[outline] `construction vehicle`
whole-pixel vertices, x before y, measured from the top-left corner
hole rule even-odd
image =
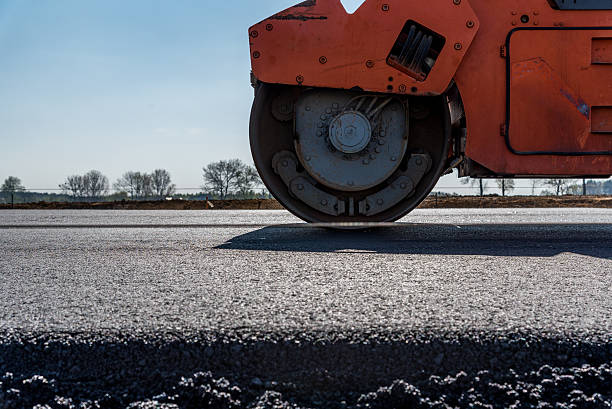
[[[415,208],[432,190],[441,176],[457,168],[460,177],[486,178],[605,177],[612,175],[612,0],[367,0],[352,14],[346,11],[340,0],[306,0],[255,25],[249,29],[253,85],[256,91],[250,121],[250,141],[254,162],[268,190],[291,212],[309,222],[394,222]]]

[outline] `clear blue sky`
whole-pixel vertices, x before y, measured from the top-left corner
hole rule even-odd
[[[126,170],[153,171],[156,167],[169,169],[177,186],[184,188],[197,187],[202,185],[201,167],[219,159],[238,158],[251,163],[248,140],[248,122],[253,93],[249,80],[248,26],[298,2],[298,0],[227,0],[223,1],[189,0],[0,0],[0,125],[0,181],[10,175],[19,176],[28,189],[55,188],[69,175],[96,169],[107,175],[112,184]],[[455,176],[443,178],[440,186],[460,186]],[[348,10],[353,10],[364,0],[342,0]]]
[[[169,0],[5,0],[0,2],[0,102],[0,180],[12,175],[19,176],[28,188],[54,188],[68,175],[95,169],[101,170],[112,182],[127,170],[149,171],[161,167],[169,170],[180,187],[197,187],[202,184],[201,167],[211,161],[235,157],[251,162],[248,141],[248,122],[253,93],[249,81],[248,27],[280,10],[295,4],[295,0],[224,1],[188,0],[173,1]]]

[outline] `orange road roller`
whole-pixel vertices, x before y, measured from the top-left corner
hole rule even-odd
[[[612,176],[612,0],[367,0],[353,13],[348,13],[339,0],[306,0],[249,28],[253,86],[256,91],[250,119],[250,143],[255,164],[268,190],[290,211],[308,222],[387,222],[397,220],[412,210],[431,192],[440,177],[457,167],[459,175],[479,178],[604,177]]]

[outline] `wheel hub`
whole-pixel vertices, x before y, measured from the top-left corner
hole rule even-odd
[[[407,148],[407,120],[405,106],[396,98],[384,96],[360,95],[353,92],[343,91],[316,90],[305,93],[295,104],[295,132],[298,137],[296,141],[295,149],[301,164],[310,176],[320,183],[330,188],[348,192],[357,192],[366,190],[382,184],[399,168]]]
[[[332,121],[329,132],[329,137],[332,144],[335,148],[341,152],[349,154],[357,153],[363,150],[370,142],[372,135],[372,128],[369,120],[362,113],[355,111],[348,111],[340,114]]]

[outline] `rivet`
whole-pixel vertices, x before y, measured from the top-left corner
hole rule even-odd
[[[268,31],[272,31],[274,27],[273,26],[272,24],[267,24],[266,26],[266,30]]]
[[[454,46],[455,50],[459,50],[458,51],[462,49],[462,44],[458,42],[457,44],[456,42]]]
[[[386,12],[390,10],[390,8],[389,4],[383,4],[382,6],[382,10]]]
[[[538,14],[539,16],[539,12],[538,11],[534,11],[533,14],[537,16]]]
[[[375,150],[376,153],[380,153],[381,151],[382,150],[378,147],[376,147]]]
[[[366,67],[371,69],[372,68],[376,65],[375,64],[373,60],[367,60],[366,63]]]
[[[318,131],[317,134],[318,137],[322,137],[323,136],[323,132],[322,131]]]
[[[404,183],[402,183],[401,185],[400,183],[400,188],[402,189],[406,189],[407,187],[408,186]]]
[[[461,0],[453,0],[453,2],[455,5],[459,5],[461,4]]]
[[[517,12],[516,11],[512,11],[511,14],[513,15],[517,15]]]
[[[297,189],[301,191],[304,190],[304,186],[303,184],[299,184],[295,187],[297,187]]]
[[[328,60],[327,59],[325,56],[321,56],[319,59],[320,64],[326,64]]]
[[[258,31],[255,30],[250,33],[250,34],[252,38],[257,38],[258,36]]]
[[[381,137],[385,137],[386,136],[386,132],[383,130],[382,129],[379,133],[380,138]]]
[[[261,54],[259,51],[255,51],[253,54],[253,58],[257,59],[260,58]]]
[[[306,156],[305,159],[306,161],[310,161],[311,159],[311,157],[310,156]]]
[[[475,24],[474,21],[470,20],[469,19],[466,23],[466,26],[469,28],[473,28]]]
[[[288,162],[287,160],[283,160],[281,164],[282,164],[283,167],[287,167],[288,166]]]
[[[306,111],[311,111],[311,107],[308,106],[306,107],[305,108]]]
[[[320,118],[321,120],[325,121],[327,118],[328,117],[324,114],[322,114]]]
[[[401,84],[398,89],[400,91],[398,92],[405,93],[407,89],[407,88],[405,84]]]
[[[326,199],[322,199],[324,200],[321,200],[321,205],[326,206],[328,205],[328,201]]]
[[[378,205],[382,206],[384,204],[384,200],[382,199],[378,199],[377,202]]]
[[[397,161],[397,157],[393,156],[391,157],[391,161],[395,161],[393,162]]]
[[[423,163],[422,159],[417,159],[416,161],[416,165],[419,166],[421,166]]]
[[[333,113],[332,112],[332,110],[333,109],[330,108],[326,109],[326,113],[329,114]]]
[[[383,145],[387,142],[384,141],[386,140],[380,139],[378,140],[378,144],[382,146]]]
[[[304,77],[302,75],[298,75],[296,78],[296,80],[298,83],[299,84],[303,83],[304,81]]]
[[[371,153],[369,157],[371,160],[375,160],[376,159],[376,155],[372,154]]]

